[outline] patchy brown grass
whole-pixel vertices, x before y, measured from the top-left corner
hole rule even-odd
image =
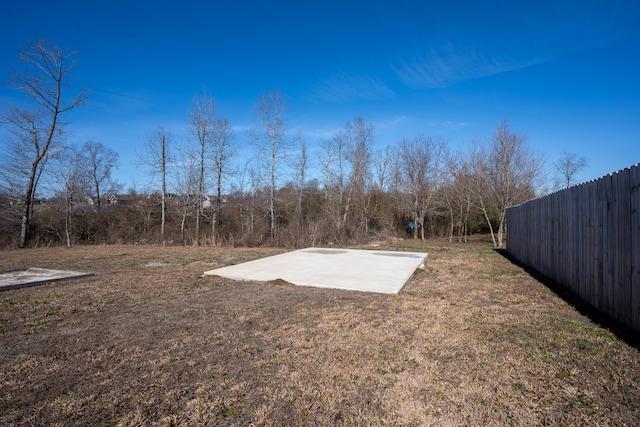
[[[80,425],[121,426],[232,425],[237,426],[360,425],[637,425],[640,419],[640,352],[589,320],[539,282],[494,251],[485,241],[453,246],[443,241],[388,241],[380,248],[430,252],[427,270],[416,274],[398,296],[296,287],[285,284],[241,283],[201,276],[203,271],[281,252],[275,249],[228,249],[140,246],[111,246],[41,249],[1,252],[1,271],[35,266],[95,272],[96,277],[0,292],[0,425]]]

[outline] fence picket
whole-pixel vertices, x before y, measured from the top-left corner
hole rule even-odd
[[[631,184],[630,205],[630,236],[631,256],[630,260],[631,264],[631,294],[630,298],[631,310],[631,326],[636,331],[640,330],[640,239],[637,237],[640,236],[640,167],[631,168],[630,177]]]

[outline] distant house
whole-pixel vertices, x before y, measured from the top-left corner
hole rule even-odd
[[[0,194],[0,208],[11,206],[15,204],[15,199],[8,196],[4,194]]]
[[[202,198],[204,199],[202,203],[203,210],[204,209],[209,209],[213,207],[216,199],[216,196],[210,196],[206,195]],[[224,205],[228,203],[228,201],[226,197],[222,197],[220,201],[220,203]]]
[[[211,198],[211,197],[206,195],[203,197],[202,208],[204,209],[208,209],[212,207]]]
[[[110,205],[120,204],[125,205],[131,204],[132,200],[130,196],[126,194],[115,194],[115,193],[110,196],[109,195],[108,201]]]
[[[0,204],[7,205],[15,206],[24,205],[24,197],[10,197],[6,195],[2,195],[0,198]],[[47,199],[34,198],[32,202],[34,206],[37,205],[43,205],[47,203]]]

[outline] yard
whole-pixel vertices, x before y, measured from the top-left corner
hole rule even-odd
[[[376,249],[430,252],[426,271],[417,273],[397,296],[299,287],[283,283],[241,283],[201,276],[204,271],[277,253],[282,249],[136,246],[103,246],[5,251],[0,254],[0,272],[32,266],[94,272],[94,277],[0,292],[0,425],[142,426],[209,425],[231,426],[368,425],[414,426],[433,425],[639,425],[640,421],[640,352],[634,340],[599,326],[538,280],[480,240],[464,245],[438,240],[422,242],[391,240],[376,245]]]

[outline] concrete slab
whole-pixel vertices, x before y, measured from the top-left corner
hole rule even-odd
[[[427,258],[427,253],[319,248],[308,248],[209,271],[203,274],[210,276],[218,276],[235,280],[268,282],[282,280],[300,286],[308,286],[393,294],[397,294],[413,274],[416,269],[423,265]]]
[[[55,280],[60,280],[92,276],[94,273],[86,273],[71,271],[57,270],[32,267],[26,270],[19,270],[2,273],[0,273],[0,291],[5,290],[25,287],[48,283]]]

